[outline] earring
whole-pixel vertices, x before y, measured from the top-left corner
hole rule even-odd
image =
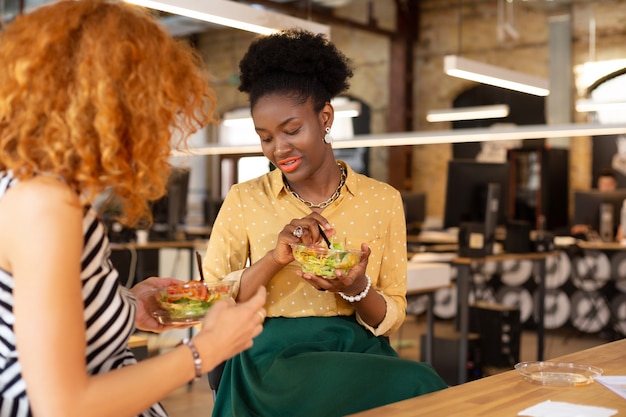
[[[330,131],[331,131],[330,127],[326,127],[325,130],[326,133],[324,137],[324,142],[328,144],[332,143],[333,139],[331,135],[330,136]]]

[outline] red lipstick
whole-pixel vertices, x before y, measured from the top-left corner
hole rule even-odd
[[[279,161],[277,161],[277,163],[279,167],[283,172],[288,173],[292,172],[297,169],[301,162],[302,158],[298,157],[289,157],[291,158],[286,158]]]

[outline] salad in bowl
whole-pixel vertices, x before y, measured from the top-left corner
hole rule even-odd
[[[152,309],[151,314],[162,324],[170,325],[173,324],[191,324],[201,322],[209,309],[215,302],[224,298],[231,296],[234,282],[232,281],[207,282],[201,281],[191,281],[173,284],[163,288],[156,289],[154,292],[154,303],[151,303]]]
[[[330,279],[335,279],[335,270],[340,270],[346,273],[359,262],[363,254],[362,250],[345,249],[343,245],[338,243],[333,243],[330,248],[319,245],[307,245],[299,243],[293,243],[291,246],[294,257],[301,265],[302,271],[306,273],[310,273]]]

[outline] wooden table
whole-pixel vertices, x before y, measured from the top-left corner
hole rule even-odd
[[[549,387],[531,383],[524,379],[514,370],[448,388],[444,390],[380,407],[351,415],[355,417],[405,417],[428,416],[465,417],[515,417],[521,411],[529,407],[547,400],[610,408],[619,410],[617,416],[626,416],[626,400],[599,383],[595,382],[583,387]],[[603,375],[626,375],[626,339],[624,339],[553,359],[556,361],[598,366],[604,370]]]
[[[484,263],[490,261],[519,260],[531,260],[535,262],[537,267],[539,304],[538,303],[537,344],[537,360],[543,360],[544,342],[544,325],[545,307],[544,303],[546,290],[545,286],[546,258],[556,254],[553,252],[531,252],[533,253],[515,254],[505,254],[491,255],[479,258],[457,258],[452,261],[452,265],[456,266],[458,271],[456,280],[457,286],[458,310],[457,314],[460,332],[458,366],[459,372],[457,380],[459,384],[464,383],[467,379],[465,363],[467,359],[469,332],[469,285],[471,277],[471,265],[478,263]]]

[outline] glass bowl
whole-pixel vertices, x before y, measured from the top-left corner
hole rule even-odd
[[[363,253],[361,250],[341,249],[330,249],[326,247],[318,245],[306,245],[299,243],[291,243],[292,252],[296,261],[300,263],[303,272],[310,273],[327,278],[331,279],[335,278],[335,270],[340,270],[346,273],[359,262]]]
[[[207,312],[213,304],[217,301],[231,296],[234,283],[233,281],[206,282],[198,281],[190,281],[178,284],[173,284],[163,288],[155,289],[152,302],[147,304],[150,314],[157,319],[160,323],[165,325],[182,324],[193,324],[201,322]]]
[[[515,365],[515,370],[519,372],[525,379],[536,384],[554,386],[582,386],[590,384],[594,379],[602,374],[603,370],[595,366],[575,364],[573,363],[537,361],[539,362],[522,362]]]

